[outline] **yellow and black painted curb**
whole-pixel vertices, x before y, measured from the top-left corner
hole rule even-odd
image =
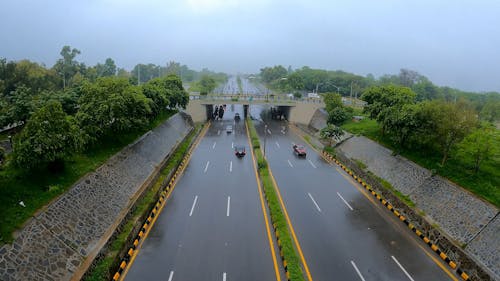
[[[282,261],[285,272],[286,277],[288,281],[290,281],[290,274],[287,267],[288,263],[285,258],[283,253],[282,246],[280,238],[280,234],[277,228],[277,227],[276,223],[272,223],[275,234],[277,240],[277,244],[279,249],[279,253]],[[266,199],[267,201],[267,196]],[[271,219],[272,221],[272,216]]]
[[[380,195],[368,184],[359,177],[353,173],[353,172],[327,152],[323,151],[322,155],[325,160],[330,163],[334,163],[339,166],[356,181],[360,184],[389,210],[396,216],[422,240],[436,253],[440,256],[440,258],[446,262],[452,269],[456,271],[459,276],[464,280],[470,280],[468,275],[461,269],[457,265],[454,261],[450,260],[450,258],[443,252],[427,237],[410,222],[401,214],[388,202]]]
[[[146,237],[164,206],[167,200],[174,188],[176,183],[176,179],[181,175],[188,163],[191,155],[197,144],[206,132],[211,123],[207,123],[200,133],[197,138],[184,157],[171,177],[170,181],[164,188],[160,194],[159,199],[143,224],[132,245],[120,262],[118,269],[113,276],[111,280],[117,281],[124,277],[126,272],[132,263],[138,251],[139,243],[143,241]]]

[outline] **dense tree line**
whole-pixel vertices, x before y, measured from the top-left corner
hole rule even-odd
[[[445,165],[450,156],[456,156],[466,164],[472,167],[477,174],[482,162],[498,156],[498,148],[500,144],[500,133],[490,122],[480,120],[479,115],[473,103],[462,98],[455,101],[447,101],[443,99],[438,99],[419,101],[418,95],[408,87],[389,85],[387,86],[374,86],[369,88],[363,93],[362,99],[368,103],[363,109],[369,116],[380,124],[382,134],[389,137],[395,146],[404,149],[419,149],[438,153],[442,156],[441,165]]]
[[[61,57],[51,69],[26,60],[15,62],[8,62],[4,59],[0,60],[0,128],[10,125],[24,125],[21,133],[14,137],[13,164],[23,168],[32,168],[47,164],[51,167],[57,167],[63,159],[75,152],[89,148],[98,143],[104,137],[115,136],[120,133],[132,131],[144,127],[164,111],[186,106],[189,98],[183,87],[180,77],[169,72],[159,77],[149,79],[138,86],[125,70],[118,69],[112,59],[107,59],[104,63],[88,67],[74,59],[81,52],[66,46],[61,50]]]
[[[500,121],[500,94],[496,92],[481,93],[467,92],[447,87],[440,87],[435,85],[426,77],[415,71],[405,69],[401,69],[398,75],[384,75],[377,79],[372,75],[362,76],[342,71],[331,71],[319,69],[313,69],[306,66],[295,70],[278,65],[279,66],[268,67],[262,68],[259,75],[262,82],[266,83],[270,87],[279,92],[295,93],[298,95],[310,92],[326,93],[329,92],[338,93],[344,96],[360,97],[363,92],[369,88],[375,86],[386,86],[390,85],[406,87],[410,89],[415,95],[415,101],[433,100],[456,101],[460,99],[465,99],[471,102],[471,106],[478,112],[481,119],[490,122]]]

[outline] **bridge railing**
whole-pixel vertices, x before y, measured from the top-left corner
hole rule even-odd
[[[216,101],[229,101],[238,102],[236,101],[244,102],[253,103],[251,102],[260,103],[286,103],[293,104],[299,102],[312,103],[316,103],[320,104],[324,101],[320,98],[299,98],[291,97],[280,95],[264,95],[242,94],[214,94],[202,95],[195,93],[190,93],[189,97],[191,100]]]

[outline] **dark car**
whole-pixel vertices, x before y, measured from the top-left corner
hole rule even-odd
[[[234,120],[236,121],[240,121],[240,117],[239,113],[235,113]]]
[[[235,153],[235,155],[238,157],[242,157],[246,155],[246,150],[244,146],[236,146],[234,147]]]
[[[306,157],[306,150],[304,146],[302,145],[295,144],[294,143],[293,148],[294,153],[301,157]]]

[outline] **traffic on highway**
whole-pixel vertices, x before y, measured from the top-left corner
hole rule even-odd
[[[224,115],[213,119],[201,140],[197,143],[186,169],[179,179],[155,225],[140,247],[139,252],[125,274],[125,280],[244,280],[287,280],[260,187],[254,161],[251,156],[244,156],[251,153],[245,122],[239,118],[243,115],[243,107],[239,105],[220,105],[224,110]],[[341,170],[325,161],[317,150],[302,139],[296,128],[285,120],[272,119],[269,107],[255,105],[250,108],[250,116],[254,121],[280,197],[294,244],[299,254],[305,280],[411,280],[458,280],[411,232],[372,199]],[[223,91],[230,92],[239,86],[233,76],[223,87]],[[254,85],[244,82],[244,90],[253,89]]]

